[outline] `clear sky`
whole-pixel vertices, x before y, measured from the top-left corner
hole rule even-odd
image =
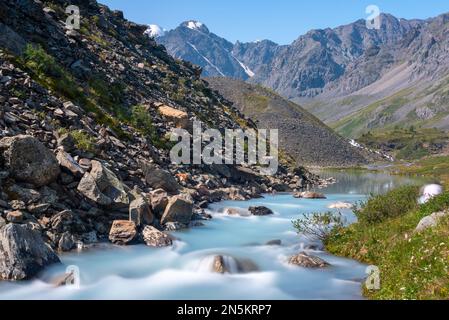
[[[365,12],[366,7],[373,4],[378,6],[382,12],[390,13],[401,18],[426,18],[436,16],[442,13],[449,12],[449,1],[445,0],[99,0],[99,2],[107,5],[113,9],[123,10],[126,18],[137,23],[148,24],[157,24],[166,29],[173,29],[185,20],[198,20],[206,24],[211,31],[233,42],[237,40],[244,42],[265,39],[269,39],[281,44],[288,44],[311,29],[333,27],[349,23],[368,16]]]

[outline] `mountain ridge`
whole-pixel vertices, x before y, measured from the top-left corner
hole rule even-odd
[[[370,130],[380,129],[386,126],[404,125],[431,126],[449,130],[448,111],[441,103],[446,100],[444,89],[434,94],[426,95],[426,91],[433,91],[433,87],[444,82],[449,70],[446,66],[448,42],[448,13],[424,20],[416,19],[399,19],[389,14],[381,14],[381,25],[379,30],[368,30],[364,19],[334,28],[318,29],[312,30],[299,37],[289,45],[280,45],[268,40],[249,43],[237,42],[233,44],[209,31],[209,36],[216,45],[206,45],[207,38],[201,38],[202,46],[197,48],[203,58],[196,59],[175,49],[182,46],[183,37],[174,37],[180,30],[175,29],[172,36],[158,38],[159,42],[167,47],[176,57],[189,60],[203,67],[205,77],[224,76],[263,85],[274,90],[283,96],[300,104],[344,135],[353,138]],[[401,90],[420,91],[422,98],[408,95],[404,100],[411,102],[396,108],[394,97],[401,94]],[[372,104],[380,104],[379,115],[369,111],[376,108]],[[195,45],[196,37],[191,37],[189,43]],[[390,116],[386,110],[394,110],[395,114]],[[239,62],[232,64],[221,63],[235,60]],[[224,47],[218,49],[219,43],[225,43]],[[433,120],[425,119],[431,115],[435,116]],[[250,74],[244,71],[248,68]]]

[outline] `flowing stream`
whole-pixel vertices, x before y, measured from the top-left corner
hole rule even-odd
[[[0,283],[0,299],[210,299],[362,299],[360,287],[365,276],[366,266],[351,260],[331,256],[305,238],[295,234],[291,221],[300,217],[305,213],[329,211],[328,207],[337,202],[355,203],[363,200],[371,193],[381,193],[399,185],[419,182],[403,177],[394,177],[387,174],[367,172],[334,172],[321,174],[337,177],[338,183],[320,191],[326,194],[327,200],[313,200],[295,199],[290,194],[268,195],[264,198],[245,202],[228,201],[215,204],[208,211],[215,217],[204,226],[172,234],[179,239],[172,248],[155,249],[144,246],[119,247],[107,246],[79,253],[75,252],[60,256],[63,264],[47,269],[40,279],[47,279],[65,272],[67,266],[76,266],[80,276],[80,286],[56,287],[41,280],[18,283]],[[310,254],[323,258],[333,266],[325,269],[311,270],[289,265],[287,261],[289,257],[311,247]],[[228,207],[246,211],[252,205],[263,205],[273,210],[276,215],[263,217],[228,216],[224,213]],[[225,264],[231,273],[222,275],[211,272],[216,255],[222,255]],[[259,270],[239,274],[238,261],[249,261]],[[350,210],[336,210],[342,212],[351,222],[356,219]],[[282,245],[265,245],[272,240],[282,240]]]

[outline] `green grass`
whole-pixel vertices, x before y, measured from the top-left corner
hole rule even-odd
[[[392,153],[395,158],[399,160],[416,160],[442,151],[440,146],[449,145],[449,134],[441,130],[432,128],[428,129],[422,128],[414,128],[413,126],[405,129],[401,128],[395,128],[392,130],[382,130],[369,132],[361,136],[357,141],[372,149],[382,150]]]
[[[362,221],[345,228],[336,229],[325,241],[327,250],[333,254],[354,259],[366,264],[380,267],[381,289],[377,291],[369,291],[364,287],[364,295],[371,299],[393,299],[397,300],[408,299],[449,299],[449,218],[443,221],[436,227],[419,234],[413,232],[423,217],[449,208],[449,193],[445,193],[426,204],[409,210],[405,205],[401,214],[386,217],[380,222],[371,223]],[[385,196],[385,201],[394,203],[401,200],[396,198],[404,194],[394,191]],[[365,214],[372,215],[372,207],[365,207]],[[415,196],[415,191],[411,190],[410,198]]]
[[[76,147],[81,150],[87,152],[95,153],[95,141],[92,136],[83,131],[80,130],[70,131],[70,135],[74,138]]]

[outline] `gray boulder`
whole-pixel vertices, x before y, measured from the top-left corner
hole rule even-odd
[[[145,161],[140,161],[141,168],[144,174],[147,184],[154,189],[162,189],[170,193],[177,193],[180,187],[177,181],[169,172],[164,170],[160,168],[156,165]]]
[[[37,139],[31,136],[17,135],[19,136],[3,138],[0,142],[0,150],[4,151],[4,159],[7,166],[11,169],[12,175],[15,179],[36,185],[38,187],[50,184],[56,180],[60,173],[60,170],[58,162],[54,154],[48,149]]]
[[[178,222],[187,225],[189,224],[192,218],[193,212],[193,203],[181,195],[177,196],[173,196],[169,201],[163,215],[161,220],[161,224],[165,224],[169,222]]]
[[[26,227],[25,225],[9,224],[0,229],[0,280],[13,280],[13,281],[29,279],[33,277],[43,270],[47,266],[61,262],[55,253],[43,240],[39,233]]]
[[[415,228],[415,232],[422,232],[428,229],[436,227],[443,218],[449,216],[449,212],[436,212],[438,213],[433,213],[432,215],[425,217],[420,221],[416,229]]]
[[[130,200],[128,194],[128,189],[117,177],[114,173],[97,161],[92,161],[92,168],[90,173],[85,173],[78,186],[78,191],[91,200],[102,206],[110,206],[116,208],[121,208],[129,206]]]
[[[149,225],[153,223],[154,217],[149,203],[144,197],[140,195],[136,199],[132,201],[129,207],[129,211],[130,221],[133,221],[138,227],[144,224]]]

